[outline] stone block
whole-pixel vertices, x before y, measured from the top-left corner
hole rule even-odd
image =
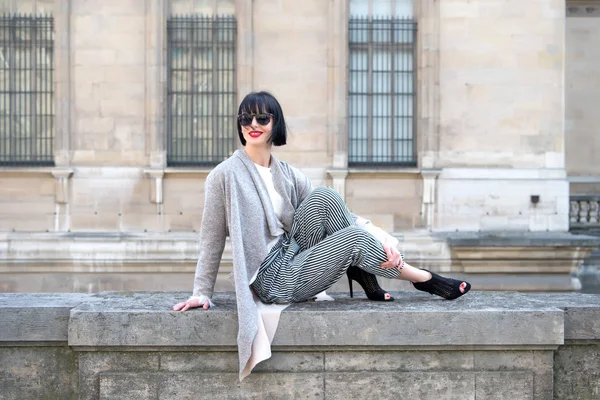
[[[423,399],[430,398],[445,400],[470,398],[511,399],[533,399],[532,387],[534,382],[530,372],[481,372],[477,373],[461,372],[438,372],[392,372],[331,373],[327,374],[325,380],[325,398],[334,399],[396,398],[401,393],[402,397]]]
[[[555,354],[555,364],[554,368],[555,372],[554,385],[554,399],[559,400],[569,400],[573,399],[584,400],[590,400],[600,398],[600,345],[595,343],[587,345],[569,345],[560,347]]]
[[[175,231],[184,232],[199,232],[201,227],[201,223],[202,214],[182,213],[180,214],[168,215],[168,225],[167,230],[175,232]]]
[[[0,214],[0,231],[7,232],[46,232],[54,230],[55,222],[55,215],[51,214],[37,214],[39,215],[31,214],[28,218],[16,217],[13,215]]]
[[[116,82],[112,80],[108,80],[104,82],[98,83],[96,92],[99,99],[110,100],[122,97],[129,99],[136,99],[143,101],[145,94],[145,86],[143,81],[135,80],[137,81],[120,82]],[[140,123],[137,119],[133,121]]]
[[[45,176],[7,176],[3,174],[0,178],[0,187],[3,187],[1,201],[11,201],[16,200],[17,202],[34,200],[39,201],[41,197],[54,196],[55,192],[54,180],[49,174]]]
[[[65,342],[67,338],[67,331],[70,309],[81,303],[90,301],[90,296],[82,294],[36,294],[0,293],[0,338],[0,342]]]
[[[100,5],[96,2],[92,0],[79,0],[73,6],[72,13],[77,16],[95,15],[110,16],[108,17],[119,16],[126,16],[130,15],[135,16],[143,15],[144,11],[145,3],[134,0],[109,0],[105,1]]]
[[[86,15],[77,15],[76,11],[77,7],[74,7],[73,13],[75,16],[73,19],[73,32],[77,33],[73,36],[73,45],[75,49],[88,49],[90,48],[89,44],[96,43],[98,42],[98,36],[101,34],[103,26],[106,20],[104,17],[95,13],[91,13]]]
[[[449,303],[418,293],[401,293],[394,304],[364,303],[359,310],[354,309],[355,302],[346,300],[331,302],[293,304],[283,313],[273,345],[316,346],[346,346],[385,345],[408,346],[415,345],[430,346],[455,345],[556,345],[562,343],[563,327],[562,312],[555,308],[546,308],[536,302],[527,302],[526,298],[516,295],[474,293],[456,302]],[[179,346],[234,346],[237,320],[232,293],[219,293],[214,300],[219,307],[208,312],[197,310],[187,313],[175,313],[168,310],[178,299],[172,294],[151,294],[138,293],[125,296],[102,295],[102,304],[86,304],[72,309],[69,332],[69,346],[165,346],[175,342]],[[349,317],[356,326],[350,331],[344,329]],[[494,300],[485,305],[477,301],[480,296]],[[513,307],[519,307],[519,314],[508,312]],[[422,331],[428,331],[427,338],[417,333]],[[390,326],[389,320],[396,322]]]
[[[107,148],[108,138],[115,128],[115,119],[111,116],[99,116],[100,106],[100,101],[93,99],[79,101],[76,104],[76,108],[84,114],[77,119],[76,127],[77,137],[80,139],[75,141],[81,149],[92,149]]]
[[[122,214],[119,221],[119,227],[120,231],[125,232],[167,232],[169,229],[169,216],[156,212],[147,214],[136,212],[138,213]]]
[[[530,296],[533,301],[539,301],[544,304],[553,305],[565,311],[565,340],[600,340],[600,298],[594,295],[577,293],[571,294],[557,294],[537,293]]]
[[[453,259],[462,266],[462,271],[476,273],[561,273],[567,275],[575,271],[598,245],[598,239],[590,236],[561,233],[542,233],[528,234],[516,232],[499,232],[491,234],[472,232],[452,233],[445,234],[453,254]]]
[[[519,372],[510,372],[478,373],[475,379],[475,399],[495,400],[518,399],[535,399],[533,390],[534,378],[532,373],[528,372]],[[551,397],[536,397],[539,398],[549,398]],[[545,393],[546,396],[549,394]]]
[[[81,213],[73,212],[70,216],[70,231],[75,232],[105,231],[112,232],[119,231],[120,221],[120,217],[117,212],[87,212]]]
[[[325,369],[329,372],[358,372],[367,370],[373,372],[386,372],[401,371],[405,372],[418,371],[438,371],[453,370],[457,371],[468,370],[473,370],[474,364],[473,354],[460,351],[447,351],[425,350],[416,352],[410,351],[390,351],[381,352],[375,351],[354,351],[350,352],[332,351],[325,353]]]
[[[533,351],[529,352],[511,351],[477,351],[473,352],[473,369],[477,371],[527,371],[532,373],[533,381],[533,398],[538,399],[553,399],[553,362],[554,353],[549,350],[544,351]],[[496,386],[502,383],[495,382]],[[518,386],[514,389],[519,390]],[[478,383],[478,388],[481,387]]]
[[[105,78],[105,82],[116,84],[120,83],[128,85],[128,84],[144,82],[145,70],[143,65],[136,65],[126,66],[114,65],[110,66],[104,67]],[[112,107],[118,111],[119,106],[129,107],[130,106],[139,107],[143,108],[144,105],[140,98],[137,98],[135,102],[128,104],[128,97],[117,97],[112,99],[117,105]],[[142,37],[137,45],[144,46],[143,37]],[[115,37],[115,41],[119,41],[119,37]],[[126,110],[122,110],[122,111],[126,112]],[[141,115],[143,118],[143,113]]]
[[[100,377],[100,383],[99,400],[106,400],[129,399],[143,400],[157,399],[159,387],[163,383],[160,379],[156,379],[155,375],[145,374],[134,374],[133,376],[128,374],[102,374]]]
[[[84,149],[73,150],[72,155],[72,165],[77,166],[95,166],[102,165],[135,166],[142,167],[147,165],[147,157],[145,151],[133,150],[123,150],[119,151],[111,150],[105,150],[108,146],[108,141],[100,150],[88,150]]]
[[[133,98],[126,96],[118,98],[100,99],[100,115],[104,117],[136,117],[143,118],[144,114],[144,104],[140,98]]]
[[[247,399],[278,399],[283,398],[306,399],[323,399],[323,374],[309,373],[262,373],[252,374],[240,384],[235,384],[238,378],[237,373],[185,373],[171,374],[105,373],[100,378],[100,399],[120,399],[124,398],[149,399],[173,399],[194,398],[205,399],[224,398]],[[139,397],[127,397],[126,394]]]
[[[79,400],[97,400],[100,393],[100,381],[99,376],[112,371],[137,371],[140,376],[142,372],[147,373],[157,371],[159,367],[159,357],[158,353],[152,352],[147,353],[141,352],[131,352],[127,353],[111,352],[84,352],[79,354]],[[112,386],[109,384],[104,384],[109,386],[105,390],[110,391]]]
[[[237,372],[238,366],[238,357],[236,352],[208,352],[204,353],[190,352],[163,352],[160,357],[160,371],[169,372],[194,372],[198,373],[209,372]],[[256,372],[312,372],[324,370],[324,361],[325,357],[323,353],[306,351],[298,352],[280,352],[274,351],[271,358],[259,364],[253,371]]]
[[[98,49],[91,49],[81,48],[74,51],[73,55],[74,61],[74,65],[77,66],[82,65],[86,66],[93,65],[101,67],[101,66],[112,65],[117,61],[117,54],[115,50],[110,48]]]
[[[57,399],[74,400],[78,398],[77,369],[77,357],[75,353],[66,347],[59,346],[37,347],[2,347],[0,342],[0,398],[4,400],[43,399]],[[0,332],[0,341],[3,336]]]
[[[56,210],[56,204],[53,198],[49,196],[40,196],[36,198],[32,194],[30,201],[21,201],[9,202],[0,200],[0,215],[8,217],[19,217],[24,219],[32,217],[36,215],[53,215]]]

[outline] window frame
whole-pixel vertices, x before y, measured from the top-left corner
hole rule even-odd
[[[166,109],[166,157],[167,167],[208,167],[216,165],[231,155],[236,146],[237,134],[235,122],[235,111],[224,115],[219,113],[220,107],[215,107],[216,104],[223,104],[222,96],[230,96],[229,110],[235,110],[237,103],[237,76],[238,72],[237,59],[237,19],[235,15],[195,14],[186,16],[170,15],[167,19],[167,35],[166,46],[167,50]],[[171,44],[179,42],[172,40],[174,25],[178,23],[200,24],[202,26],[193,26],[188,33],[193,39],[181,42],[181,48],[186,49],[191,53],[195,49],[209,49],[212,55],[210,63],[211,89],[202,94],[211,99],[203,104],[210,105],[210,113],[207,117],[197,113],[196,106],[200,96],[195,90],[195,72],[206,69],[197,67],[194,60],[198,57],[190,57],[190,65],[185,68],[174,68],[174,48]],[[181,120],[192,119],[184,122],[185,128],[174,128],[174,101],[177,95],[190,96],[186,108],[189,113],[181,115]],[[191,77],[182,92],[174,87],[173,70],[187,71]],[[194,126],[198,124],[206,126],[208,134],[204,140],[213,143],[209,149],[202,148],[201,139],[194,135]],[[183,134],[178,138],[192,143],[193,149],[178,152],[176,144],[177,134]],[[223,57],[216,57],[220,49],[230,49],[229,64],[223,65]],[[231,72],[227,88],[222,87],[219,75],[223,72]],[[196,42],[200,29],[202,34],[209,34],[212,41]],[[217,39],[224,31],[228,39],[221,41]],[[225,27],[223,31],[218,28],[221,24]]]
[[[395,16],[396,1],[391,3],[391,11],[389,15],[381,17],[373,17],[373,0],[368,0],[368,15],[362,16],[353,15],[349,11],[348,24],[348,53],[347,74],[348,78],[347,99],[347,129],[348,143],[347,154],[349,167],[416,167],[418,163],[417,135],[418,123],[418,70],[417,66],[418,58],[418,24],[416,18],[412,16],[408,18]],[[389,139],[385,139],[391,148],[389,155],[378,155],[373,145],[375,140],[374,129],[374,95],[389,96],[389,115],[383,117],[388,121]],[[375,94],[373,77],[374,51],[381,49],[389,51],[390,65],[386,71],[389,75],[389,90]],[[353,154],[354,143],[366,139],[359,139],[353,138],[353,120],[366,118],[366,136],[367,146],[366,153]],[[366,72],[366,82],[367,90],[363,93],[353,91],[353,72]],[[410,91],[396,91],[396,74],[411,73],[410,83],[412,87]],[[367,70],[353,70],[353,54],[366,51]],[[366,97],[367,105],[366,116],[361,117],[359,113],[353,112],[353,99],[361,96]],[[402,96],[411,96],[410,101],[406,107],[412,110],[412,114],[403,115],[397,112],[396,98]],[[389,24],[388,41],[379,41],[374,39],[374,25],[382,25]],[[406,50],[410,52],[410,69],[400,69],[396,62],[397,56]],[[396,152],[396,146],[406,141],[411,142],[410,149],[406,152],[408,159],[403,159],[405,151]],[[398,122],[405,118],[410,118],[410,126],[407,133],[398,127],[405,124]],[[410,41],[396,41],[398,34],[402,35],[409,31]],[[365,34],[369,35],[366,41],[353,41],[356,36]],[[398,133],[409,134],[398,140]],[[377,157],[388,158],[388,161],[376,160]],[[396,28],[404,26],[403,30]]]
[[[2,115],[6,118],[0,125],[0,167],[8,167],[55,166],[56,121],[55,86],[55,19],[53,15],[26,14],[8,12],[0,15],[0,29],[4,34],[8,33],[8,40],[4,35],[0,40],[0,53],[7,68],[1,69],[7,72],[8,86],[0,85],[0,103],[8,107],[8,113]],[[30,127],[29,137],[16,131],[13,122],[15,118],[26,120]],[[26,81],[16,78],[25,72],[29,72],[29,88],[22,88]],[[26,57],[16,60],[14,54],[16,49],[26,49]],[[29,39],[17,38],[17,29],[27,29]],[[39,68],[38,58],[43,56],[50,59],[43,68]],[[8,49],[10,57],[7,62],[5,52]],[[37,149],[40,144],[43,144],[41,152]],[[43,82],[39,82],[40,77],[46,78]]]

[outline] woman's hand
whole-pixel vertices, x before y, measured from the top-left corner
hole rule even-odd
[[[403,262],[400,252],[398,251],[396,247],[388,244],[383,244],[383,247],[388,257],[388,261],[381,264],[381,268],[388,269],[395,268],[395,267],[399,268],[402,266]]]
[[[201,307],[205,310],[208,310],[210,307],[210,302],[207,300],[201,303],[199,299],[190,299],[184,302],[181,302],[173,306],[173,310],[176,311],[185,311],[191,308],[197,308]]]

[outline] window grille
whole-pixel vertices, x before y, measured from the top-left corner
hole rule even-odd
[[[0,165],[17,166],[38,165],[53,165],[55,129],[54,91],[54,18],[50,16],[43,16],[19,14],[2,14],[0,18]]]
[[[393,17],[376,18],[352,16],[349,21],[349,101],[348,105],[349,149],[349,165],[361,166],[373,165],[412,166],[416,165],[415,137],[415,60],[417,23],[412,19]]]
[[[191,16],[172,16],[167,22],[168,63],[167,108],[167,164],[173,166],[188,166],[215,165],[227,158],[236,148],[237,135],[235,118],[237,105],[236,74],[236,40],[237,28],[235,16],[217,16],[193,15]]]

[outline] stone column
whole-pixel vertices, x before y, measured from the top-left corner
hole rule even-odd
[[[344,200],[346,196],[346,179],[348,175],[348,136],[347,113],[348,83],[348,25],[349,11],[347,1],[335,0],[330,2],[329,9],[330,23],[328,31],[328,46],[329,50],[327,58],[328,76],[328,89],[327,93],[329,114],[328,129],[329,142],[332,150],[332,168],[326,171],[332,179],[333,187]]]
[[[55,122],[55,164],[58,166],[68,166],[70,162],[71,136],[71,81],[71,49],[70,45],[71,33],[71,22],[70,18],[71,6],[71,0],[57,1],[54,8],[55,28],[55,33],[54,58],[56,75],[55,98],[56,105]]]
[[[418,134],[417,139],[419,154],[418,160],[421,167],[426,169],[435,168],[437,155],[439,148],[440,84],[439,80],[440,74],[440,2],[433,0],[426,0],[418,2],[416,12],[418,24],[417,51],[418,66],[417,71],[418,92],[417,99],[417,130]]]
[[[253,0],[237,0],[235,5],[237,24],[237,75],[238,105],[245,95],[254,89],[253,75],[254,71],[254,41],[253,18]]]
[[[146,0],[145,68],[146,72],[145,77],[145,121],[144,126],[146,134],[146,152],[149,157],[150,165],[155,168],[164,168],[166,164],[166,145],[165,141],[166,131],[165,116],[166,94],[166,43],[165,30],[168,13],[168,2],[161,0]]]

